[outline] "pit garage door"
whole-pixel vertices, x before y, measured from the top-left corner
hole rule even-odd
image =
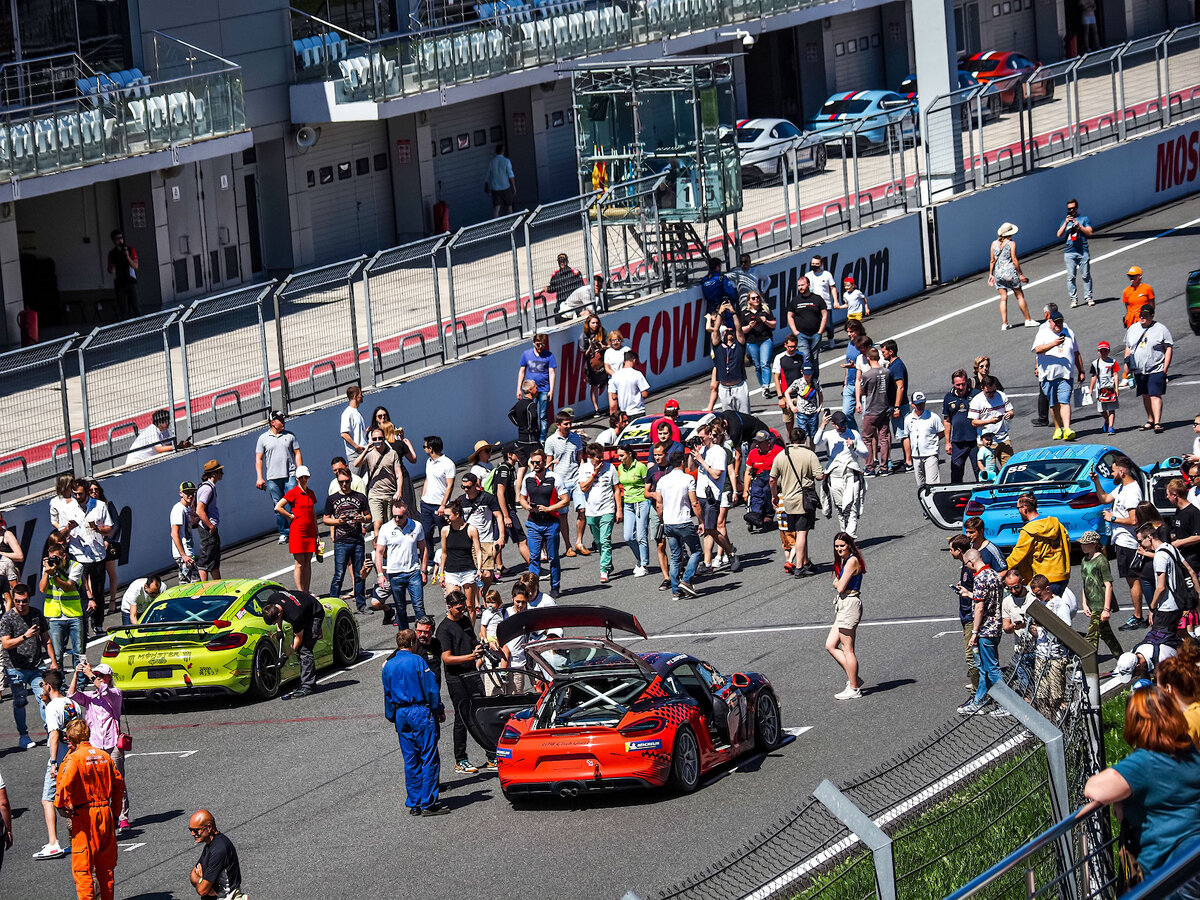
[[[545,203],[579,194],[575,140],[575,126],[573,121],[571,84],[568,78],[558,80],[551,92],[544,92],[540,87],[535,89],[542,99],[544,113],[542,122],[536,123],[545,130],[544,159],[539,159],[539,202]]]
[[[395,234],[386,129],[381,123],[344,123],[324,126],[317,144],[295,159],[295,165],[308,188],[302,194],[308,201],[313,253],[312,262],[318,264],[350,258],[395,245]]]
[[[504,142],[503,131],[504,120],[502,95],[497,94],[430,112],[434,159],[435,197],[448,203],[451,230],[492,218],[491,198],[483,192],[487,171],[496,143]],[[517,207],[523,207],[532,201],[531,191],[517,197]]]
[[[878,10],[874,8],[833,17],[832,29],[836,90],[843,91],[886,89],[890,87],[886,84],[880,21]]]

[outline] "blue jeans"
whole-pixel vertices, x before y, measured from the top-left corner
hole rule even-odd
[[[19,737],[28,737],[26,718],[26,709],[28,702],[28,693],[32,693],[37,701],[43,724],[45,726],[45,712],[42,697],[42,671],[38,669],[15,668],[10,666],[7,670],[12,686],[13,715]]]
[[[271,498],[273,507],[277,505],[287,491],[297,484],[294,477],[289,476],[287,479],[266,479],[266,489]],[[288,536],[290,524],[288,519],[276,512],[276,523],[278,535]]]
[[[544,441],[552,429],[552,424],[548,418],[550,395],[549,391],[543,391],[539,390],[537,394],[537,409],[539,420],[541,424],[541,436]]]
[[[1002,680],[1001,670],[998,662],[999,638],[987,638],[979,637],[975,649],[976,664],[979,671],[979,682],[974,703],[983,704],[987,698],[987,692],[991,686]]]
[[[558,551],[559,535],[559,522],[543,524],[528,520],[525,524],[529,554],[528,571],[541,577],[540,555],[544,547],[550,561],[551,590],[557,592],[560,586],[561,569]]]
[[[637,565],[644,567],[649,566],[648,520],[650,504],[650,500],[645,500],[638,503],[623,503],[623,518],[624,539],[634,554]]]
[[[420,501],[419,506],[420,519],[426,544],[430,549],[430,553],[432,557],[432,549],[434,542],[434,533],[436,528],[446,525],[447,521],[445,517],[437,515],[437,506]]]
[[[824,337],[820,332],[813,335],[808,335],[801,333],[795,335],[797,343],[798,351],[806,361],[811,361],[815,369],[819,369],[819,349]]]
[[[818,431],[821,411],[819,411],[808,414],[797,414],[795,417],[795,427],[808,435],[815,442],[816,435]]]
[[[426,614],[423,602],[423,591],[424,585],[421,578],[421,571],[418,569],[411,572],[399,573],[389,573],[388,576],[395,609],[396,623],[399,629],[405,629],[409,627],[406,604],[406,594],[412,605],[414,617],[418,618]]]
[[[70,672],[81,658],[82,632],[82,619],[78,617],[69,618],[55,618],[48,621],[50,632],[50,638],[56,661],[62,668],[64,672]],[[63,662],[65,646],[69,638],[72,665],[68,666]]]
[[[358,609],[363,610],[366,605],[364,583],[360,573],[365,560],[365,548],[361,539],[353,542],[334,542],[334,556],[335,562],[330,591],[330,595],[334,597],[340,596],[347,567],[351,569],[355,602]]]
[[[772,354],[774,347],[773,339],[768,338],[758,343],[747,341],[746,350],[752,361],[760,387],[766,387],[772,384],[771,371]]]
[[[856,410],[855,403],[856,380],[843,385],[842,400],[842,412],[847,418],[851,428],[857,429],[858,427],[855,417]]]
[[[1090,253],[1064,252],[1064,260],[1066,269],[1068,294],[1070,301],[1075,302],[1077,298],[1077,288],[1076,283],[1077,273],[1082,274],[1085,300],[1089,302],[1093,299],[1093,288],[1090,270]]]
[[[663,526],[667,545],[669,560],[669,571],[672,593],[677,595],[680,582],[691,583],[697,569],[701,554],[701,544],[696,524],[690,523]],[[681,562],[685,548],[688,556],[681,579],[680,574]]]

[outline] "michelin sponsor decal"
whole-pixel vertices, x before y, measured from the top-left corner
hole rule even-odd
[[[498,748],[495,755],[499,758],[511,759],[513,752],[511,748]]]
[[[626,741],[625,748],[627,752],[633,752],[662,749],[662,741],[658,739],[650,739],[646,740]]]

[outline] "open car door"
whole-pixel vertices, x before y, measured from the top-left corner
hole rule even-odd
[[[469,693],[458,705],[454,712],[461,717],[473,739],[493,755],[502,732],[510,716],[534,706],[547,682],[541,675],[526,669],[487,669],[463,674],[462,679]]]
[[[1165,520],[1170,521],[1179,512],[1168,499],[1166,493],[1166,486],[1169,481],[1175,478],[1179,478],[1184,460],[1180,457],[1170,457],[1144,470],[1146,482],[1143,486],[1145,496],[1152,502],[1159,513]]]
[[[980,485],[972,483],[925,485],[918,489],[918,501],[926,517],[938,527],[948,531],[960,531],[965,517],[965,508],[973,493]]]

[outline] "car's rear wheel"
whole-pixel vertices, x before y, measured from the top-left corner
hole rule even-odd
[[[677,733],[672,758],[671,782],[673,787],[681,793],[689,793],[695,791],[699,784],[701,767],[699,746],[694,733],[688,725],[682,725]]]
[[[348,666],[356,660],[359,654],[360,647],[359,636],[349,615],[342,611],[336,617],[332,639],[332,648],[335,665],[342,667]]]
[[[280,687],[280,669],[278,663],[278,652],[269,640],[262,639],[255,648],[249,693],[252,698],[259,700],[271,699],[278,694]]]
[[[781,732],[779,709],[777,702],[772,694],[764,689],[759,694],[755,703],[755,735],[756,747],[762,751],[768,751],[776,748],[780,744]]]

